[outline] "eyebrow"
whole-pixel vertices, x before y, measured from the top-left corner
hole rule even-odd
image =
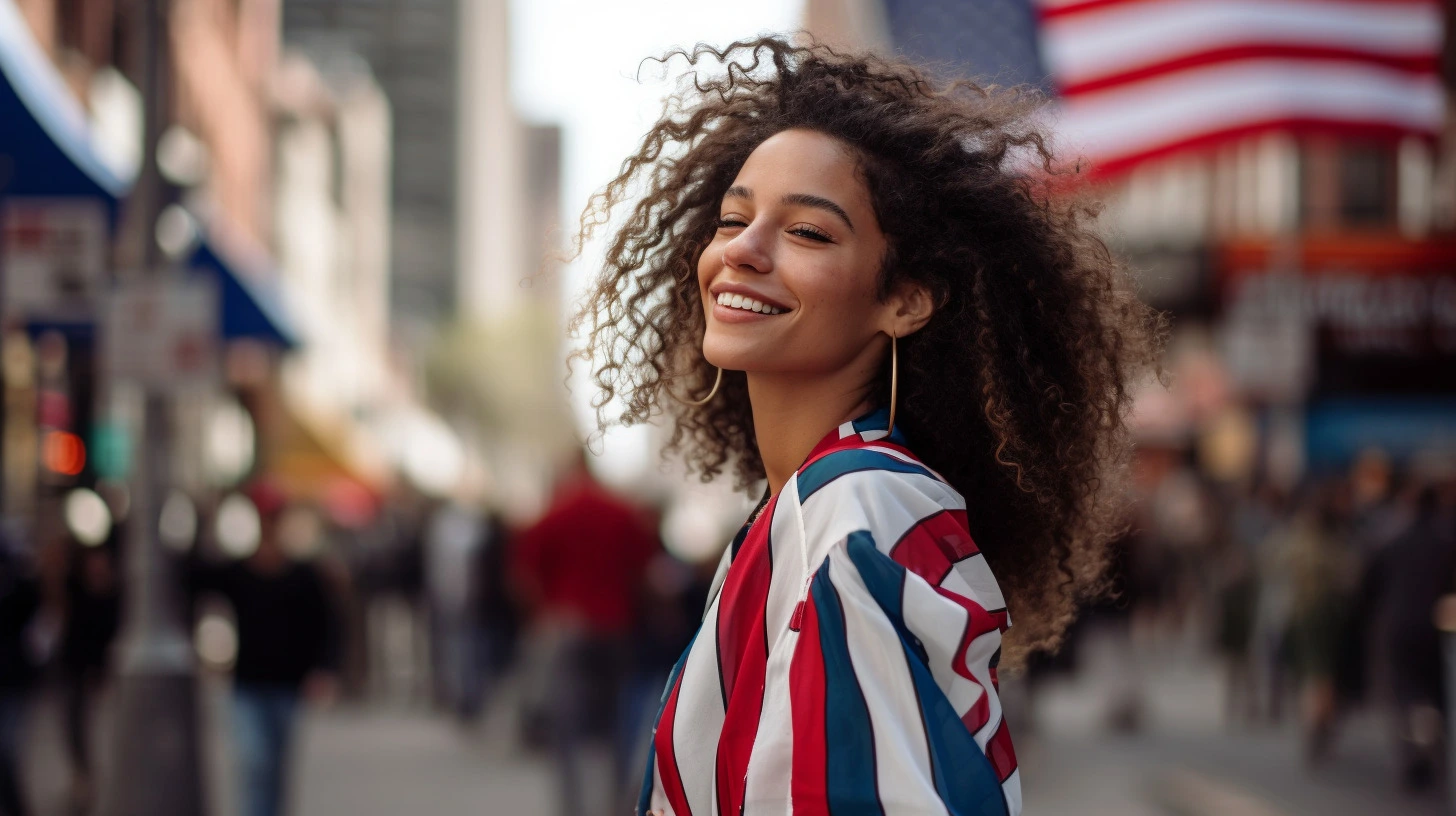
[[[802,193],[788,193],[781,199],[784,204],[806,206],[823,210],[832,214],[843,220],[851,232],[855,231],[852,221],[844,209],[834,202],[824,197]],[[725,191],[724,197],[740,198],[751,202],[754,197],[752,190],[736,184]]]

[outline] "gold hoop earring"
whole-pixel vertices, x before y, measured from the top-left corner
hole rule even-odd
[[[897,337],[891,334],[892,346],[891,377],[891,391],[889,407],[889,419],[887,431],[887,437],[893,433],[895,421],[898,384],[898,366]]]
[[[708,394],[700,400],[681,400],[686,404],[696,406],[701,406],[707,404],[716,394],[721,384],[723,376],[723,369],[718,367],[714,385]]]

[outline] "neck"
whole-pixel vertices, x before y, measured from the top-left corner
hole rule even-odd
[[[748,372],[747,382],[758,449],[764,465],[770,493],[775,496],[824,436],[839,425],[860,416],[873,406],[866,393],[866,383],[871,382],[881,357],[873,343],[860,358],[843,370],[823,378],[807,379],[799,374],[768,374]]]

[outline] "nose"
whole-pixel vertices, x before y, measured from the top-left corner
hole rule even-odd
[[[770,272],[773,267],[772,260],[764,245],[766,238],[764,231],[751,224],[727,242],[723,251],[723,263],[733,270],[763,274]]]

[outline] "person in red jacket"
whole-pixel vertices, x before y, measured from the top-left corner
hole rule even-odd
[[[648,529],[641,511],[607,491],[592,478],[583,454],[560,483],[545,516],[520,535],[513,553],[511,573],[516,595],[530,617],[532,629],[551,669],[545,697],[551,737],[561,778],[562,813],[584,814],[579,758],[579,746],[589,733],[611,733],[619,684],[628,662],[628,638],[645,568],[660,546],[655,531]]]

